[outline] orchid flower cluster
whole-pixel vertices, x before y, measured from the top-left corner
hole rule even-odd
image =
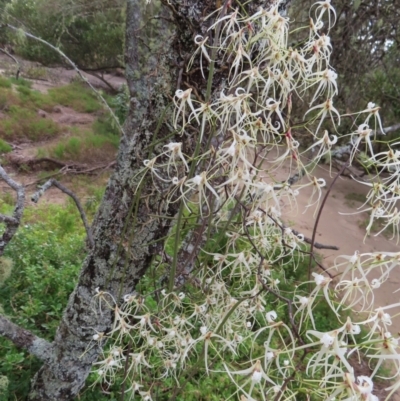
[[[188,66],[198,65],[203,77],[226,69],[230,72],[215,96],[202,96],[192,87],[177,89],[174,99],[175,111],[171,125],[182,139],[164,144],[159,152],[143,163],[143,173],[164,184],[166,202],[179,204],[179,215],[165,244],[164,254],[159,257],[134,294],[126,294],[121,303],[110,294],[99,289],[93,298],[93,306],[99,314],[110,308],[115,316],[113,328],[107,333],[93,332],[93,347],[108,340],[103,359],[93,364],[97,381],[110,386],[122,375],[128,399],[166,399],[164,393],[182,387],[186,381],[200,382],[205,376],[223,376],[230,393],[225,399],[256,400],[312,400],[375,401],[374,378],[380,375],[381,364],[390,363],[395,384],[389,387],[388,398],[400,385],[400,352],[398,335],[390,332],[391,314],[400,304],[376,307],[374,294],[400,265],[400,253],[370,253],[339,257],[333,267],[322,267],[305,278],[303,270],[311,257],[303,235],[284,225],[284,213],[295,206],[298,193],[306,187],[313,188],[308,207],[318,208],[326,181],[314,175],[317,163],[328,155],[338,141],[337,128],[342,117],[332,104],[337,90],[337,76],[329,63],[332,48],[328,34],[337,17],[330,0],[322,0],[312,6],[306,39],[296,48],[289,47],[289,20],[278,12],[279,0],[269,9],[260,9],[253,15],[242,15],[243,9],[227,9],[211,24],[208,37],[196,36],[193,41],[198,48]],[[380,217],[399,229],[400,214],[395,205],[400,195],[400,152],[393,146],[386,152],[373,154],[371,121],[382,129],[377,106],[371,104],[358,115],[366,118],[349,137],[353,146],[349,163],[364,144],[378,173],[388,170],[392,177],[372,183],[364,210],[371,210],[371,222]],[[310,107],[300,125],[294,127],[291,114],[294,97],[305,97],[310,93]],[[317,318],[322,304],[334,318],[329,329],[324,329]],[[356,368],[362,358],[372,366],[370,376],[359,375]],[[304,149],[300,136],[301,129],[311,134],[312,143]],[[187,154],[185,140],[195,137],[197,144],[194,153]],[[197,255],[179,264],[180,252]],[[193,232],[200,229],[199,241],[191,241]],[[282,178],[282,166],[289,169],[289,176]],[[323,128],[331,122],[334,135]]]

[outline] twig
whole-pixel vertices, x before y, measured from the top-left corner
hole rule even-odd
[[[0,48],[0,51],[8,56],[13,59],[13,61],[17,64],[18,68],[16,73],[16,77],[17,81],[19,79],[20,71],[21,67],[19,61],[12,55],[4,49],[2,48]]]
[[[88,70],[82,70],[88,74],[93,76],[98,79],[106,85],[112,92],[114,94],[118,93],[118,89],[117,89],[110,84],[103,76],[103,74],[99,75],[97,72]]]
[[[299,333],[298,328],[294,320],[293,311],[293,304],[291,300],[285,297],[284,297],[274,290],[268,286],[266,284],[262,278],[260,272],[258,274],[258,279],[261,284],[266,291],[272,294],[277,298],[286,303],[287,303],[288,309],[288,314],[290,323],[295,335],[299,341],[301,345],[305,345],[305,344],[302,338]],[[260,270],[263,260],[262,260],[260,264],[259,269]]]
[[[296,372],[300,371],[300,369],[303,364],[303,362],[305,358],[309,351],[305,349],[301,358],[299,362],[293,371],[291,375],[287,377],[281,386],[273,401],[280,401],[281,397],[290,381],[293,380],[294,376],[295,376]]]
[[[342,167],[341,169],[336,175],[329,187],[324,197],[318,212],[316,220],[314,225],[311,242],[310,254],[308,270],[308,280],[310,283],[311,279],[311,273],[312,261],[314,257],[313,253],[314,245],[317,229],[322,212],[329,195],[332,188],[335,183],[339,177],[347,167],[348,165],[346,162]]]
[[[298,330],[298,328],[294,320],[293,309],[293,304],[291,300],[281,295],[276,291],[269,287],[264,281],[261,274],[261,269],[265,258],[259,250],[252,239],[244,220],[243,222],[243,227],[246,233],[247,238],[256,252],[257,252],[260,258],[260,262],[258,267],[257,276],[258,280],[266,291],[272,294],[277,298],[287,303],[288,309],[288,313],[290,324],[292,328],[295,335],[301,344],[303,345],[305,344]]]
[[[46,190],[53,186],[56,187],[69,196],[73,199],[78,209],[86,231],[90,246],[90,247],[94,247],[94,242],[92,234],[87,220],[86,215],[81,204],[79,200],[74,193],[60,183],[54,179],[50,179],[42,186],[41,186],[40,190],[35,193],[31,198],[33,202],[37,203]]]
[[[6,224],[6,228],[0,240],[0,255],[2,255],[5,248],[11,240],[15,234],[20,224],[24,209],[25,195],[25,191],[24,186],[19,184],[13,180],[8,175],[0,165],[0,176],[11,188],[15,190],[17,194],[17,198],[16,203],[12,217],[2,215],[1,220]]]
[[[394,124],[393,126],[385,127],[383,130],[385,134],[393,132],[397,130],[400,130],[400,123],[396,123],[398,124]]]
[[[324,249],[335,250],[339,250],[339,247],[338,247],[334,245],[327,245],[316,242],[314,242],[314,247],[318,249]],[[312,244],[312,239],[308,238],[309,237],[304,237],[304,242],[309,243],[307,244]],[[297,236],[301,234],[301,233],[297,231],[292,229],[293,234]],[[284,225],[283,227],[285,227]]]

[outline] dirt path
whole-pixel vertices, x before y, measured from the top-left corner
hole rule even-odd
[[[368,217],[368,213],[354,214],[363,203],[345,198],[350,194],[354,197],[367,194],[369,187],[345,177],[340,177],[336,182],[326,203],[318,225],[316,241],[325,244],[338,246],[340,251],[324,250],[317,250],[323,257],[323,265],[327,267],[333,266],[335,259],[341,255],[353,255],[356,250],[362,253],[382,251],[383,252],[400,252],[400,244],[396,244],[396,239],[390,240],[382,235],[365,237],[365,229],[359,226],[366,223]],[[297,198],[298,206],[298,212],[290,212],[284,215],[284,219],[294,223],[294,228],[311,238],[316,216],[315,208],[306,208],[312,190],[304,189]],[[376,305],[385,306],[400,301],[400,292],[394,293],[400,286],[400,275],[394,272],[390,278],[375,294]],[[328,188],[333,179],[328,169],[324,167],[319,167],[315,174],[319,178],[325,178]],[[400,333],[400,316],[392,316],[392,334]],[[399,313],[393,309],[390,314]],[[332,176],[336,173],[332,171]]]

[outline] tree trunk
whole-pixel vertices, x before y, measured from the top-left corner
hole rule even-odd
[[[163,10],[157,10],[158,18],[153,20],[155,4],[146,7],[145,0],[127,0],[126,52],[126,72],[131,99],[129,116],[125,125],[125,135],[121,140],[116,169],[109,181],[101,206],[92,227],[94,245],[84,262],[77,286],[71,295],[52,346],[52,356],[42,367],[34,378],[29,399],[33,401],[61,401],[73,399],[83,386],[93,364],[103,350],[91,339],[96,332],[107,333],[112,326],[113,314],[107,309],[100,313],[96,310],[96,289],[110,293],[118,302],[123,295],[131,293],[151,263],[153,256],[158,254],[163,246],[163,240],[170,228],[171,220],[154,217],[159,215],[174,216],[177,211],[177,205],[170,202],[166,210],[163,201],[163,183],[152,179],[149,173],[142,181],[143,161],[162,152],[162,146],[154,143],[172,133],[164,121],[171,120],[171,98],[177,89],[177,83],[185,90],[184,81],[195,87],[200,96],[205,96],[207,82],[198,74],[182,77],[185,73],[184,65],[196,49],[193,39],[198,34],[207,35],[207,29],[213,20],[203,18],[214,10],[219,2],[214,0],[200,0],[164,1]],[[176,138],[170,137],[169,141],[183,142],[183,150],[189,155],[194,142],[190,137],[180,136]],[[259,5],[267,7],[271,1],[254,1],[247,6],[253,13]],[[226,72],[222,71],[214,74],[214,83],[219,86]],[[173,36],[166,25],[171,18],[176,22],[176,31]],[[168,6],[170,13],[169,18],[163,18],[162,14]],[[223,7],[228,7],[228,0]]]

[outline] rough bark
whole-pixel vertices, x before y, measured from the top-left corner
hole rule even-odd
[[[20,327],[16,325],[10,321],[5,317],[0,315],[0,335],[1,335],[9,339],[17,346],[21,348],[25,349],[33,355],[44,361],[50,360],[52,356],[52,345],[48,342],[36,336],[31,332]]]
[[[163,1],[165,8],[169,8],[172,18],[176,23],[176,33],[170,36],[165,26],[167,19],[161,17],[156,20],[149,18],[155,11],[145,6],[144,0],[127,0],[126,71],[131,100],[130,111],[124,130],[125,134],[121,141],[115,172],[110,179],[100,208],[92,227],[94,245],[84,261],[78,283],[70,298],[52,346],[53,350],[52,356],[42,367],[34,378],[29,399],[33,401],[61,401],[74,399],[84,384],[91,367],[101,352],[101,346],[93,346],[92,336],[96,332],[107,332],[111,327],[113,317],[111,311],[96,312],[93,303],[96,288],[111,293],[117,301],[124,295],[133,292],[135,286],[151,264],[152,257],[162,249],[162,240],[170,228],[170,219],[155,218],[156,215],[172,216],[176,214],[176,203],[165,208],[162,195],[163,185],[149,176],[142,181],[140,172],[143,168],[143,160],[151,158],[162,151],[162,145],[152,146],[155,133],[158,139],[171,134],[167,124],[160,124],[160,117],[170,118],[170,105],[179,77],[182,83],[183,66],[195,49],[193,39],[199,33],[207,34],[207,28],[212,21],[203,18],[214,11],[219,2],[214,0]],[[196,87],[200,94],[205,94],[206,83],[201,76],[184,76],[184,81]],[[182,141],[186,153],[190,153],[193,139],[186,137],[172,138],[168,141]],[[259,5],[267,7],[270,2],[253,0],[246,6],[254,12]],[[217,85],[222,82],[226,71],[216,71],[214,80]]]

